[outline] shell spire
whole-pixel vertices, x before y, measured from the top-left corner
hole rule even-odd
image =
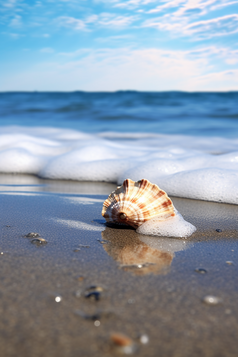
[[[155,217],[162,221],[170,217],[176,216],[173,204],[171,200],[164,191],[160,189],[157,185],[151,183],[146,178],[136,182],[130,179],[126,179],[123,184],[110,194],[103,204],[102,215],[108,222],[120,224],[125,224],[137,228],[145,222]]]

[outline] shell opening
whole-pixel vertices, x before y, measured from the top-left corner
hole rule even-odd
[[[125,220],[127,217],[128,216],[124,213],[121,213],[119,216],[121,220]]]

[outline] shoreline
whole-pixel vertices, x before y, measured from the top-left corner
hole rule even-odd
[[[2,317],[0,324],[0,343],[4,357],[61,356],[115,356],[119,353],[110,336],[112,332],[126,334],[133,342],[135,356],[164,356],[179,357],[222,356],[235,357],[237,353],[236,339],[238,308],[236,303],[238,296],[236,284],[238,269],[238,206],[234,205],[177,198],[172,197],[173,203],[183,217],[197,227],[197,231],[185,240],[137,235],[134,230],[105,227],[101,212],[102,204],[115,185],[103,183],[78,183],[69,181],[35,180],[31,176],[15,175],[12,180],[0,174],[1,220],[0,268],[1,288],[0,312]],[[33,238],[24,238],[30,232],[37,232],[48,243],[41,245],[34,244]],[[99,300],[85,295],[91,286],[99,287]],[[213,295],[220,299],[216,306],[204,303],[203,297]],[[143,344],[139,338],[143,335],[148,336],[148,343]]]

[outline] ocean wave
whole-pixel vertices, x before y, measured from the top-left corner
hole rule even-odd
[[[174,196],[238,204],[238,139],[206,138],[176,135],[140,134],[133,135],[118,133],[91,135],[71,129],[47,128],[42,127],[36,128],[12,126],[8,127],[1,127],[0,142],[0,173],[22,173],[33,174],[43,178],[85,181],[101,181],[122,183],[125,178],[136,180],[146,178],[158,185],[170,195]]]
[[[130,132],[174,134],[198,135],[212,137],[219,136],[234,138],[238,136],[237,115],[238,92],[211,93],[207,92],[196,93],[176,92],[140,92],[132,91],[106,92],[78,92],[18,92],[0,93],[0,125],[12,125],[65,127],[88,132],[98,133],[104,131]]]

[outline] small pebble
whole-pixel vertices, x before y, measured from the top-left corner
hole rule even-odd
[[[222,302],[222,300],[218,297],[210,295],[205,296],[202,300],[205,303],[209,305],[216,305]]]
[[[87,291],[93,291],[102,292],[104,290],[101,286],[97,286],[93,285],[94,286],[90,286],[88,289],[87,287]]]
[[[36,245],[39,246],[47,244],[47,241],[45,239],[41,238],[36,238],[32,240],[31,239],[31,243]]]
[[[226,264],[231,265],[235,264],[232,262],[234,261],[226,261]]]
[[[131,304],[132,304],[136,301],[132,298],[130,299],[128,299],[128,303]]]
[[[61,296],[57,296],[56,295],[55,300],[57,303],[62,301],[62,297]]]
[[[216,232],[220,232],[219,233],[223,231],[220,229],[216,229]]]
[[[75,293],[75,295],[77,298],[81,297],[82,293],[82,291],[81,290],[77,290]]]
[[[93,291],[85,294],[85,298],[91,299],[92,300],[94,299],[95,301],[99,301],[101,297],[101,293],[96,291]]]
[[[207,272],[205,269],[201,268],[197,268],[196,267],[195,272],[202,274],[206,274]]]
[[[100,326],[100,322],[101,321],[97,320],[95,321],[94,322],[94,326],[99,327]]]
[[[99,286],[92,286],[87,289],[86,290],[85,294],[85,298],[94,299],[95,301],[99,301],[101,297],[103,290],[103,288]]]
[[[132,354],[135,350],[135,344],[132,339],[128,337],[123,334],[119,333],[113,333],[111,336],[111,340],[113,344],[118,350],[120,352],[124,354]]]
[[[23,237],[27,238],[35,238],[40,237],[40,234],[33,232],[29,233]]]
[[[149,341],[149,337],[146,335],[144,334],[140,336],[140,342],[143,344],[147,344]]]
[[[79,245],[75,250],[74,248],[74,252],[77,252],[81,250],[81,248],[90,248],[90,246],[88,245],[79,244]]]
[[[112,339],[113,343],[119,346],[127,346],[132,344],[134,342],[131,339],[123,334],[119,333],[113,333],[111,336],[111,341]]]

